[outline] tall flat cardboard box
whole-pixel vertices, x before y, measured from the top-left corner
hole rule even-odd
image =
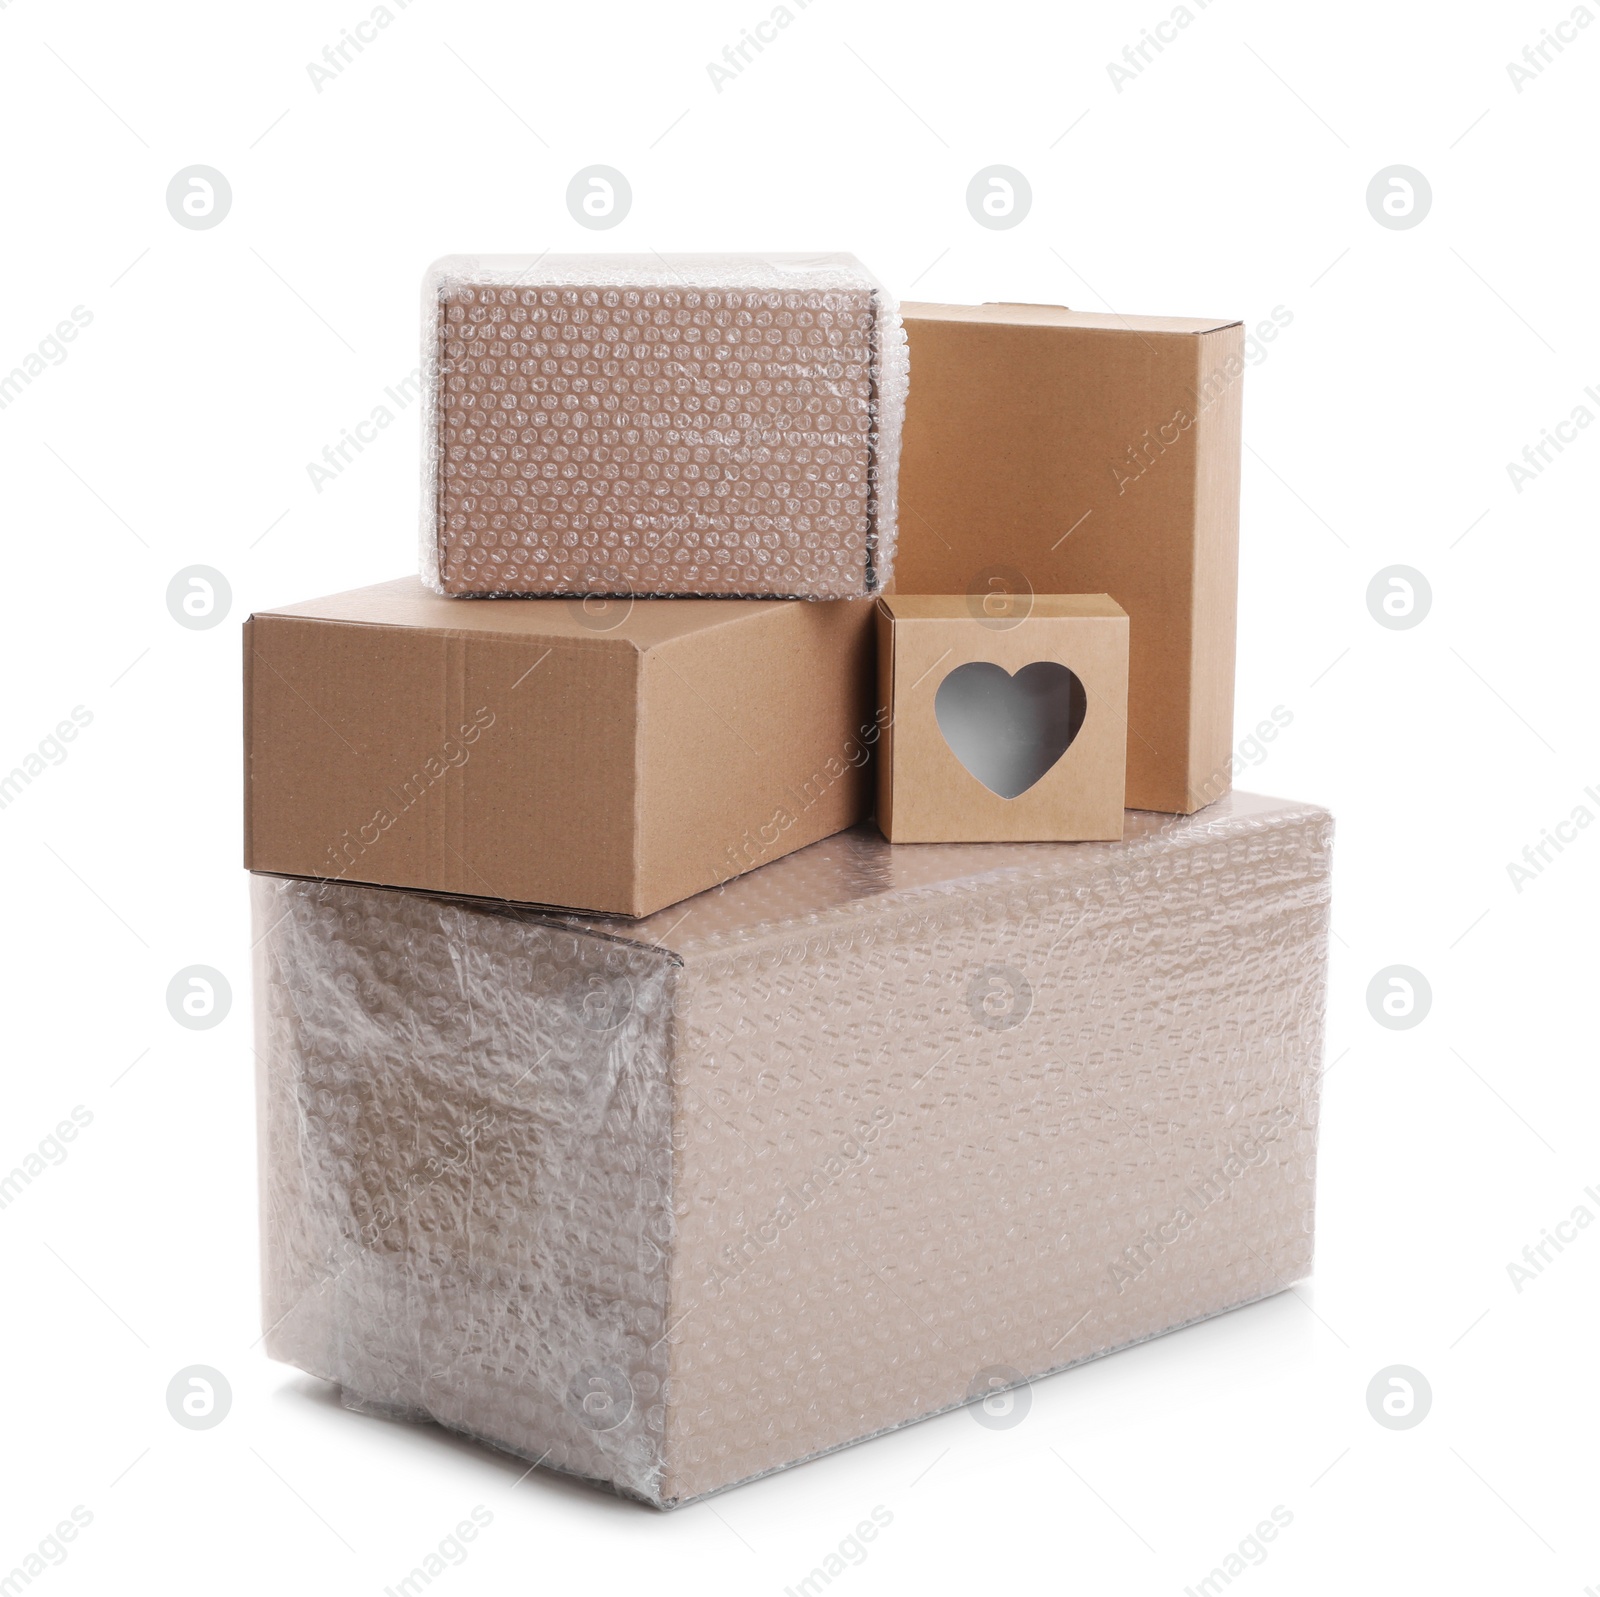
[[[858,822],[870,811],[868,759],[878,731],[871,702],[871,601],[626,600],[600,607],[579,599],[458,600],[437,596],[409,578],[252,616],[245,629],[246,865],[252,870],[426,889],[634,916],[647,914]]]
[[[337,883],[258,877],[255,884],[264,1293],[268,1353],[341,1385],[350,1404],[435,1421],[662,1507],[674,1505],[1282,1290],[1311,1268],[1332,826],[1319,807],[1234,794],[1190,819],[1131,814],[1125,843],[891,846],[869,827],[846,832],[644,921],[595,920]]]
[[[1049,305],[903,305],[913,367],[900,474],[901,516],[894,590],[904,594],[985,594],[1022,585],[1036,593],[1105,592],[1131,617],[1127,804],[1136,808],[1188,814],[1222,795],[1230,786],[1237,580],[1240,430],[1245,331],[1237,321],[1095,315]]]

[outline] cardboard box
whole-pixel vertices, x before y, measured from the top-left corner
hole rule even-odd
[[[1311,1269],[1332,823],[1318,807],[1233,795],[1192,819],[1131,815],[1125,843],[891,846],[871,827],[844,833],[644,922],[597,922],[333,883],[255,879],[265,1343],[270,1355],[339,1384],[349,1405],[429,1419],[662,1507],[675,1505],[1281,1291]]]
[[[896,302],[853,256],[844,255],[652,255],[449,257],[435,264],[425,283],[423,576],[437,591],[455,594],[591,594],[849,597],[877,593],[893,565],[897,469],[908,365]]]
[[[450,601],[409,578],[252,616],[245,629],[245,862],[250,869],[421,888],[637,916],[682,899],[861,820],[870,810],[872,602],[664,600],[601,604],[576,600]]]
[[[901,469],[901,527],[894,590],[912,594],[979,593],[997,587],[1046,593],[1107,592],[1131,619],[1127,801],[1132,807],[1187,814],[1219,797],[1230,786],[1237,579],[1241,396],[1245,341],[1239,322],[1089,314],[1048,305],[904,305],[913,369]]]
[[[882,724],[877,771],[877,820],[892,842],[1119,840],[1123,831],[1129,629],[1125,612],[1105,595],[1035,595],[1002,604],[968,597],[895,595],[878,600],[878,718]]]

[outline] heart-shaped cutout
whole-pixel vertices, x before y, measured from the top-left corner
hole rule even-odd
[[[992,662],[968,662],[953,669],[940,684],[934,700],[935,719],[946,742],[968,772],[1001,798],[1014,799],[1031,788],[1060,760],[1080,731],[1086,714],[1086,694],[1081,680],[1069,668],[1054,661],[1035,661],[1012,674]]]

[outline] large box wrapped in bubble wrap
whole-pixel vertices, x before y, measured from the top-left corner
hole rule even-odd
[[[842,598],[876,593],[892,569],[899,452],[908,378],[905,335],[893,297],[851,255],[545,256],[446,258],[432,266],[424,282],[424,469],[422,574],[435,591],[455,595],[554,594]]]
[[[873,830],[848,831],[641,922],[560,916],[496,903],[294,878],[256,877],[266,1344],[271,1355],[340,1384],[350,1405],[427,1419],[666,1508],[1278,1292],[1311,1268],[1332,820],[1317,807],[1235,794],[1188,819],[1131,814],[1124,843],[890,846]]]

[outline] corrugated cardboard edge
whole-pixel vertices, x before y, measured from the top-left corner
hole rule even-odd
[[[246,619],[242,628],[243,660],[242,762],[243,766],[243,861],[246,869],[253,869],[254,837],[253,776],[254,682],[254,613]]]
[[[632,884],[628,912],[635,918],[642,918],[651,911],[647,906],[650,902],[641,891],[641,863],[644,858],[644,804],[640,796],[647,793],[646,776],[647,723],[649,712],[642,681],[649,649],[635,643],[632,648],[633,702],[633,748],[632,779],[634,794],[629,846],[630,850],[629,879]]]
[[[875,820],[886,839],[891,835],[893,815],[893,746],[894,618],[890,607],[881,596],[875,605],[874,624],[876,639],[876,677],[877,709],[880,729],[875,752],[877,767],[875,782]]]
[[[1194,455],[1196,463],[1194,565],[1192,572],[1191,691],[1188,762],[1188,804],[1192,813],[1231,790],[1233,723],[1237,631],[1244,329],[1239,322],[1198,337],[1198,385],[1203,395],[1215,372],[1228,379],[1219,397],[1196,416]]]

